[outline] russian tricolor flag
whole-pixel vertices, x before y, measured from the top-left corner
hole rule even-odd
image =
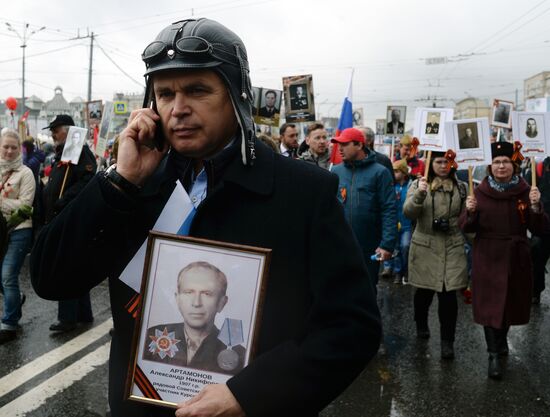
[[[337,138],[344,129],[353,127],[353,120],[352,97],[352,86],[353,74],[354,70],[352,70],[350,81],[348,89],[346,96],[344,100],[338,125],[335,135]],[[338,164],[342,162],[337,143],[333,143],[333,145],[330,160],[333,165]]]

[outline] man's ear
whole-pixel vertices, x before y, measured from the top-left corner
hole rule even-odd
[[[227,303],[228,299],[228,298],[225,294],[223,297],[222,296],[218,302],[217,311],[219,314],[223,309]]]
[[[308,146],[310,145],[309,140],[310,138],[308,134],[305,138],[305,141]]]

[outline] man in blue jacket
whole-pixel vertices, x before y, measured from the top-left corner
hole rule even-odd
[[[397,231],[396,202],[391,175],[387,169],[376,161],[376,155],[365,146],[365,138],[361,131],[355,128],[349,128],[342,131],[340,136],[333,138],[331,142],[339,144],[339,149],[343,162],[331,169],[339,178],[338,200],[343,204],[346,218],[360,244],[372,284],[376,287],[378,280],[379,262],[390,259],[395,246]],[[374,254],[378,255],[376,260],[370,259]]]

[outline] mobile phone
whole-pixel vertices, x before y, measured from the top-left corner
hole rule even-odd
[[[153,140],[153,144],[156,149],[160,151],[164,151],[165,141],[162,129],[162,126],[159,119],[156,124],[155,134]],[[148,107],[152,109],[158,115],[157,107],[153,89],[148,85],[145,96],[144,103],[144,107]]]

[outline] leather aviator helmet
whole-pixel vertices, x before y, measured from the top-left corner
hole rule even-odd
[[[184,20],[173,23],[162,30],[153,42],[147,46],[142,54],[142,58],[146,65],[146,90],[144,107],[148,106],[152,90],[151,75],[163,71],[179,71],[189,69],[211,69],[219,75],[227,87],[241,131],[242,139],[241,153],[244,164],[251,165],[255,159],[254,138],[254,125],[252,115],[252,95],[248,61],[245,47],[241,39],[234,33],[218,22],[205,18]]]

